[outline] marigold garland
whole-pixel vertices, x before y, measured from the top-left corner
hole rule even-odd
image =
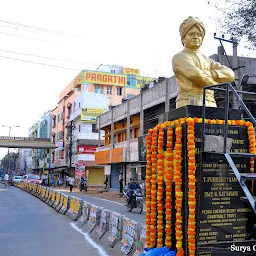
[[[151,168],[151,150],[152,134],[153,130],[149,128],[148,135],[146,138],[146,150],[147,148],[146,155],[147,162],[146,169],[146,228],[146,247],[150,247],[150,229],[151,219],[150,215],[151,209],[151,179],[152,175]]]
[[[182,240],[183,240],[182,225],[182,199],[183,195],[182,188],[182,124],[187,122],[187,145],[188,167],[188,225],[187,229],[188,247],[189,255],[194,256],[196,251],[196,180],[195,139],[195,123],[202,123],[202,118],[182,118],[172,121],[168,121],[162,124],[157,125],[154,129],[150,129],[146,141],[147,152],[146,179],[146,222],[147,226],[146,233],[146,246],[151,248],[156,246],[159,247],[164,245],[170,248],[174,245],[171,244],[172,237],[171,236],[173,228],[172,223],[172,185],[175,184],[175,204],[176,216],[175,231],[177,255],[180,256],[184,255]],[[256,154],[255,135],[253,124],[242,120],[228,120],[228,125],[242,126],[246,126],[248,135],[249,145],[249,150],[251,154]],[[205,123],[210,124],[219,124],[224,125],[226,121],[217,119],[213,120],[205,119]],[[250,171],[254,172],[255,159],[250,157]],[[163,149],[164,143],[164,129],[167,129],[166,153]],[[175,131],[176,138],[174,150],[173,147],[173,127],[176,126]],[[165,204],[162,198],[165,192]],[[165,228],[163,225],[165,220]]]
[[[174,180],[173,178],[175,185],[175,201],[176,217],[175,230],[176,240],[177,256],[181,256],[184,255],[184,251],[182,245],[183,236],[182,229],[182,219],[183,221],[182,212],[182,199],[183,195],[182,188],[182,128],[180,120],[178,120],[177,125],[175,129],[176,141],[175,140],[174,155],[175,164],[174,173]]]

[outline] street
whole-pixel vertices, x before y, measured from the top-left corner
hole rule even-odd
[[[114,211],[120,214],[124,215],[128,218],[144,225],[145,223],[145,207],[143,210],[142,214],[137,213],[136,209],[133,209],[132,212],[128,212],[127,209],[127,207],[123,204],[125,203],[122,204],[115,202],[87,195],[82,195],[84,194],[74,192],[70,193],[65,191],[64,193],[73,196],[75,196],[83,200],[95,205],[103,207],[108,210]]]
[[[37,198],[15,187],[10,187],[5,189],[3,184],[0,184],[0,256],[35,256],[48,256],[93,255],[106,256],[104,250],[88,239],[86,234],[84,235],[73,227],[72,221],[66,216],[60,214]]]

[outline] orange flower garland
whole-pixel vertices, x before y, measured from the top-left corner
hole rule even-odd
[[[158,143],[157,165],[157,214],[158,212],[157,219],[157,247],[162,247],[163,245],[163,232],[164,228],[163,223],[163,214],[164,210],[163,197],[164,190],[163,186],[164,178],[164,152],[163,148],[164,142],[164,130],[160,128],[159,130]]]
[[[147,247],[159,247],[164,245],[170,248],[174,245],[171,244],[172,237],[171,236],[173,228],[172,223],[172,185],[175,184],[175,204],[176,216],[175,231],[177,255],[184,256],[183,244],[182,221],[182,200],[183,196],[182,187],[182,124],[187,122],[187,145],[188,167],[188,225],[187,229],[188,247],[189,255],[194,256],[196,251],[196,171],[195,148],[195,134],[194,127],[195,123],[202,123],[202,118],[183,118],[173,121],[168,121],[162,124],[157,125],[154,129],[150,129],[146,140],[147,154],[146,177],[146,222],[147,226],[146,235],[146,243]],[[228,120],[228,125],[243,126],[247,127],[250,152],[252,154],[256,154],[255,139],[255,131],[252,123],[241,120]],[[225,124],[225,120],[213,120],[205,119],[205,123],[210,124]],[[164,140],[164,128],[168,128],[167,131],[166,154],[163,150]],[[250,171],[254,172],[255,159],[250,157]],[[175,131],[176,138],[174,150],[173,147],[173,126],[176,126]],[[164,191],[166,196],[164,205],[163,199]],[[165,192],[163,185],[165,181]],[[165,220],[165,227],[162,226]]]
[[[158,133],[158,129],[157,127],[153,129],[152,139],[151,150],[151,161],[152,169],[151,167],[152,172],[151,183],[151,203],[150,222],[150,247],[152,248],[156,246],[157,230],[157,143]]]
[[[171,248],[172,244],[171,242],[172,238],[171,236],[172,232],[172,191],[173,171],[173,130],[172,128],[168,128],[167,133],[166,158],[165,178],[166,188],[165,213],[165,222],[166,220],[165,229],[165,236],[166,234],[165,241],[165,246]]]
[[[188,118],[187,121],[187,143],[188,165],[188,208],[189,212],[188,215],[188,229],[187,233],[188,239],[188,246],[189,254],[190,256],[194,256],[196,251],[196,215],[195,217],[196,211],[196,170],[195,149],[195,145],[194,124],[194,119],[192,118]]]
[[[146,138],[146,147],[147,151],[146,156],[147,163],[146,168],[146,228],[147,226],[146,233],[146,247],[148,248],[150,245],[150,229],[151,219],[150,215],[151,207],[151,175],[152,177],[151,168],[151,150],[152,134],[153,130],[149,128],[148,135]]]
[[[175,188],[175,192],[176,200],[175,198],[176,219],[175,228],[176,240],[177,256],[181,256],[184,255],[184,251],[182,247],[183,234],[182,233],[182,199],[183,195],[182,188],[182,127],[179,120],[176,121],[177,125],[175,129],[175,133],[176,137],[174,152],[175,166],[174,176]]]

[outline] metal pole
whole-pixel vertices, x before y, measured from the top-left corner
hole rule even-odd
[[[224,144],[223,153],[226,153],[228,131],[228,123],[229,107],[229,84],[226,85],[226,90],[225,107],[225,116],[224,133]]]
[[[237,86],[239,82],[239,75],[238,62],[237,45],[238,47],[237,39],[233,38],[232,39],[233,54],[233,58],[232,62],[235,75],[235,82]],[[236,97],[233,97],[233,108],[235,109],[239,109],[239,105],[238,100]],[[239,90],[240,90],[239,86],[238,89]]]
[[[73,124],[73,120],[71,120],[70,125],[70,133],[71,131],[70,138],[69,153],[69,164],[70,174],[71,176],[72,164],[72,145],[73,141],[72,138]]]

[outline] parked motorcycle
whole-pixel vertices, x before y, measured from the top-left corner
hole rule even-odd
[[[79,186],[80,191],[84,191],[82,190],[87,191],[87,181],[86,180],[84,181],[80,181]]]
[[[129,194],[129,192],[131,193],[131,197],[130,202],[126,191],[124,189],[123,193],[127,203],[127,209],[130,213],[133,209],[137,209],[138,213],[140,213],[141,214],[143,210],[143,198],[140,189],[132,189],[128,191]]]

